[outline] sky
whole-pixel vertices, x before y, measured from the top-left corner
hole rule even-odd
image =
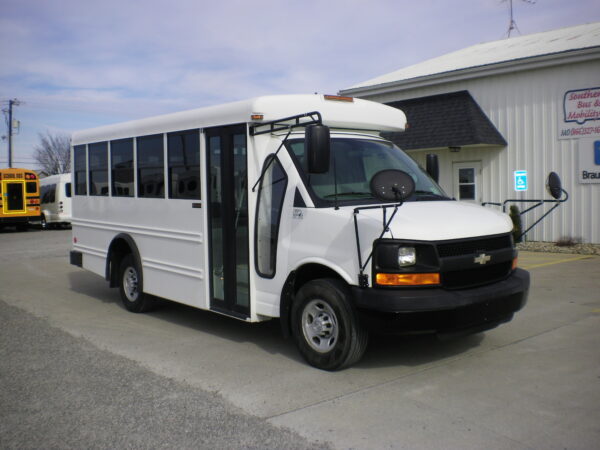
[[[3,110],[15,98],[22,102],[12,110],[20,124],[19,133],[13,136],[13,166],[36,168],[33,155],[40,133],[69,134],[74,131],[124,121],[270,94],[332,93],[389,72],[476,44],[506,38],[509,22],[509,0],[301,0],[216,0],[0,0],[0,101]],[[518,29],[512,37],[600,21],[600,0],[513,0],[514,16]],[[0,167],[7,167],[7,140],[0,142]],[[8,133],[3,120],[0,124],[0,137]]]

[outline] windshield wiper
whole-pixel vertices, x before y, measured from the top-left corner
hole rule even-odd
[[[341,197],[348,196],[356,195],[354,196],[367,196],[371,198],[373,197],[372,193],[368,192],[342,192],[337,194],[335,193],[326,195],[322,198],[328,199],[327,198]]]

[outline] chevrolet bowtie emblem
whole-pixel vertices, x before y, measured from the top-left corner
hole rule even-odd
[[[484,265],[491,260],[491,256],[484,253],[481,253],[480,255],[474,258],[474,263],[481,264],[479,265]]]

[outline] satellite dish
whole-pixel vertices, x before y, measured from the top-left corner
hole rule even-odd
[[[562,189],[561,181],[559,175],[554,172],[550,172],[547,180],[546,187],[550,195],[554,198],[558,200],[562,195],[563,190]]]
[[[378,171],[371,180],[370,185],[371,193],[377,198],[384,201],[400,202],[405,200],[413,194],[415,189],[415,183],[412,177],[404,171],[392,169]]]

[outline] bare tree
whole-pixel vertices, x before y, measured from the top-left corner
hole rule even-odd
[[[35,148],[34,158],[43,171],[50,175],[54,174],[67,173],[70,171],[70,136],[66,134],[53,134],[48,131],[44,134],[39,132],[39,144]]]

